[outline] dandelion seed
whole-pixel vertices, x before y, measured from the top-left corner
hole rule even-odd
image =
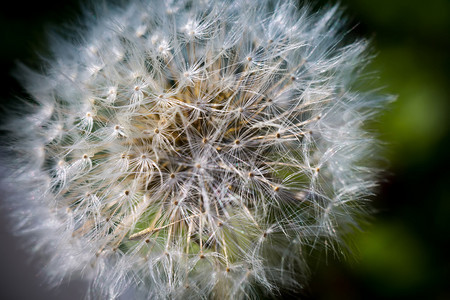
[[[309,268],[306,253],[322,247],[339,252],[346,247],[347,236],[366,213],[367,198],[374,190],[376,172],[370,166],[377,143],[361,126],[376,114],[390,98],[373,92],[356,90],[360,72],[368,62],[366,41],[356,41],[343,47],[341,12],[336,6],[313,13],[307,7],[297,8],[292,1],[221,1],[188,0],[170,1],[142,0],[120,7],[97,7],[95,20],[91,17],[78,32],[80,39],[59,38],[42,74],[23,68],[23,78],[29,93],[37,104],[34,110],[8,122],[9,144],[3,147],[1,157],[7,157],[11,176],[1,181],[10,189],[10,204],[16,206],[17,228],[34,243],[33,249],[46,257],[45,272],[53,286],[77,276],[89,280],[92,298],[116,299],[130,289],[138,299],[240,299],[257,296],[256,291],[274,292],[283,289],[302,289]]]

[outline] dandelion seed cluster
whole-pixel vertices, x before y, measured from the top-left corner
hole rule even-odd
[[[50,282],[56,285],[66,278],[81,276],[91,282],[90,295],[96,298],[118,298],[128,289],[141,299],[177,298],[234,299],[251,297],[262,291],[275,294],[280,288],[302,288],[308,271],[307,262],[310,251],[319,247],[338,252],[345,247],[345,238],[364,213],[366,200],[374,185],[374,171],[367,161],[373,157],[374,139],[362,127],[381,107],[386,97],[370,92],[357,91],[353,87],[367,61],[366,42],[358,41],[343,46],[341,13],[336,6],[312,14],[308,8],[297,8],[289,1],[159,1],[148,0],[131,3],[122,7],[97,8],[92,16],[87,14],[84,24],[74,36],[54,39],[52,55],[40,73],[22,67],[20,77],[34,101],[28,112],[12,119],[6,127],[11,137],[7,151],[13,166],[6,186],[17,186],[8,203],[16,206],[16,225],[29,239],[34,251],[47,254],[46,271]]]

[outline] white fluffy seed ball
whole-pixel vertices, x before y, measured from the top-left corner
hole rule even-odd
[[[113,300],[129,290],[139,299],[235,299],[258,296],[258,291],[274,293],[281,289],[297,289],[303,287],[308,270],[308,254],[315,248],[337,251],[346,247],[347,236],[365,215],[367,198],[374,191],[376,171],[371,167],[377,143],[363,128],[364,123],[372,119],[389,98],[353,88],[368,60],[365,40],[342,45],[343,35],[341,13],[336,5],[313,14],[307,7],[298,8],[290,1],[171,1],[141,0],[121,6],[98,6],[93,15],[87,14],[82,27],[70,38],[57,37],[52,45],[52,55],[39,72],[23,68],[21,77],[34,104],[31,110],[19,114],[6,125],[10,138],[2,150],[10,176],[3,179],[3,185],[10,188],[9,205],[14,206],[15,222],[19,231],[28,237],[33,250],[46,257],[45,270],[51,285],[79,276],[91,282],[90,297]]]

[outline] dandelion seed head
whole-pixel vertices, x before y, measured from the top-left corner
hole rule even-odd
[[[22,78],[36,106],[19,121],[12,119],[7,126],[13,141],[2,150],[12,157],[12,180],[25,186],[22,191],[10,197],[17,207],[17,227],[32,240],[34,251],[47,253],[46,271],[49,281],[55,285],[76,275],[89,280],[93,297],[115,299],[131,289],[139,299],[198,298],[236,299],[254,296],[259,288],[273,294],[281,289],[299,289],[305,285],[308,272],[308,249],[323,248],[327,251],[339,252],[346,247],[345,238],[367,211],[366,203],[374,188],[376,172],[366,160],[374,156],[376,141],[363,127],[364,122],[373,118],[389,98],[370,91],[357,91],[354,86],[368,60],[366,41],[357,41],[343,45],[341,12],[336,5],[313,14],[307,6],[298,8],[290,1],[165,1],[142,0],[120,7],[96,8],[96,19],[88,18],[75,39],[60,38],[45,68],[40,74],[23,66]]]

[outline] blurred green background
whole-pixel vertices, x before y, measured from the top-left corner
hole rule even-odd
[[[398,99],[388,109],[377,124],[381,139],[386,142],[385,153],[387,171],[373,202],[378,212],[371,225],[358,237],[356,259],[339,260],[331,257],[312,267],[311,286],[306,289],[302,299],[450,299],[450,224],[450,137],[449,133],[450,87],[450,0],[419,1],[415,0],[341,0],[341,5],[345,8],[350,27],[354,27],[351,36],[369,38],[377,56],[369,68],[379,77],[374,86],[383,85],[385,93],[398,95]],[[19,85],[10,75],[16,60],[32,64],[36,57],[36,49],[45,49],[46,42],[43,34],[49,24],[56,25],[75,19],[80,10],[78,1],[69,0],[57,2],[45,1],[16,1],[0,11],[0,50],[1,82],[0,99],[4,100],[23,93]],[[64,286],[58,291],[47,292],[39,285],[38,270],[20,264],[25,257],[8,233],[6,228],[1,228],[2,237],[0,260],[11,264],[13,269],[9,273],[3,274],[0,283],[0,299],[26,299],[30,292],[34,299],[79,299],[81,286],[77,285]],[[309,1],[319,6],[330,2],[324,1]],[[282,295],[286,299],[300,295]]]
[[[450,299],[450,171],[450,137],[449,133],[450,111],[450,0],[419,1],[415,0],[341,0],[355,28],[353,34],[371,39],[377,56],[369,69],[376,71],[384,91],[399,96],[376,125],[381,133],[381,139],[386,142],[385,157],[389,159],[388,170],[374,203],[378,211],[372,224],[357,240],[359,251],[357,261],[329,261],[328,265],[320,265],[312,280],[311,299]]]

